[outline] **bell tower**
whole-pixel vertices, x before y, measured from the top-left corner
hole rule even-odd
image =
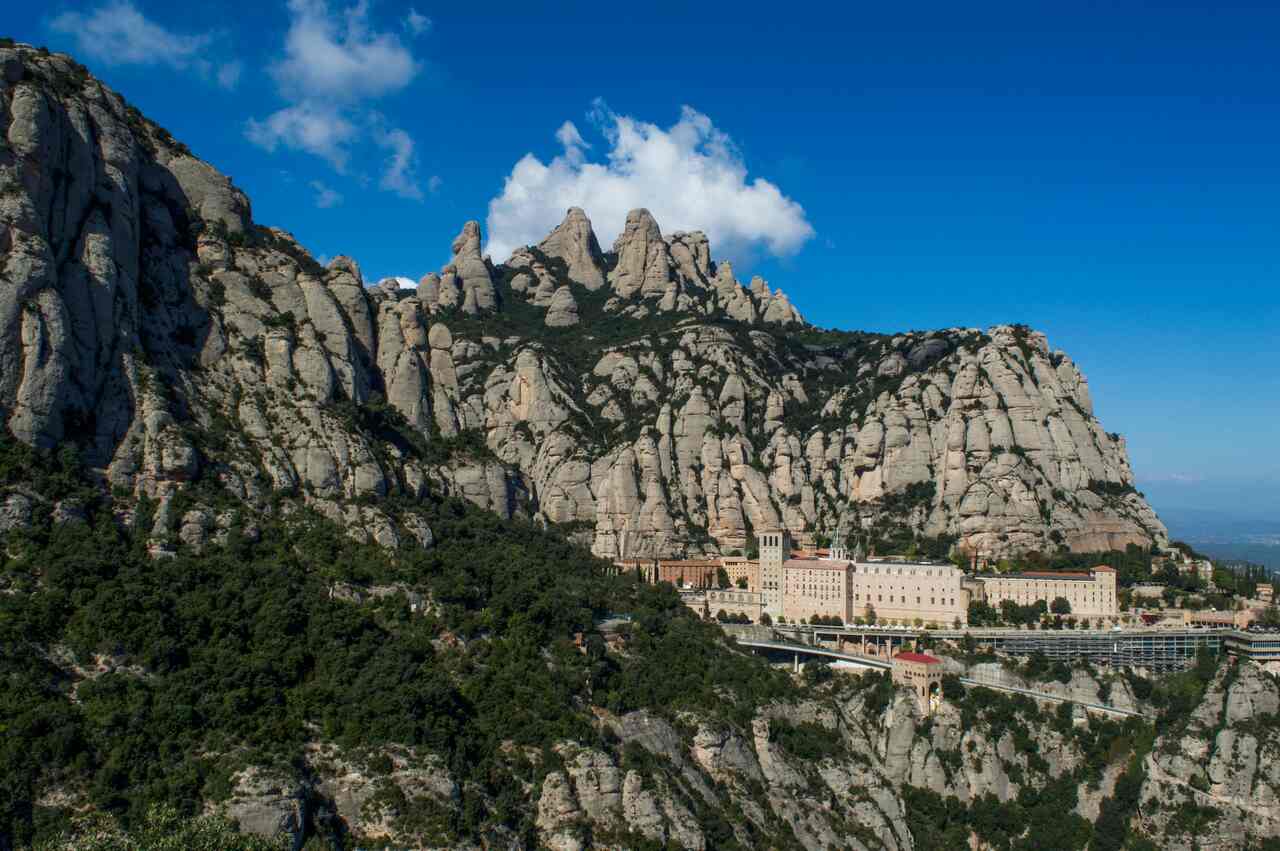
[[[832,560],[845,561],[849,560],[846,542],[845,520],[841,518],[836,531],[832,539],[830,549],[830,557]]]
[[[791,553],[791,540],[788,532],[784,528],[763,533],[758,536],[759,561],[763,609],[776,621],[783,614],[784,592],[784,565]]]

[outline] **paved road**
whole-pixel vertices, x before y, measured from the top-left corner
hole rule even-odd
[[[739,646],[829,658],[847,662],[874,669],[889,670],[892,664],[886,660],[839,652],[825,647],[784,642],[755,640],[739,638],[737,642]],[[1095,702],[1075,700],[1061,695],[1024,688],[985,678],[961,677],[962,684],[973,687],[983,687],[1006,692],[1025,695],[1036,699],[1077,704],[1093,710],[1123,717],[1145,717],[1144,713]]]

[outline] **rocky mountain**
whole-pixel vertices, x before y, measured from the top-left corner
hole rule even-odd
[[[1029,549],[1099,550],[1164,539],[1166,531],[1134,487],[1124,440],[1098,424],[1083,374],[1039,333],[1018,326],[880,335],[822,330],[806,322],[785,294],[756,276],[745,287],[699,232],[664,234],[647,210],[634,210],[611,250],[602,250],[583,211],[574,208],[548,237],[497,266],[484,256],[479,224],[469,221],[452,244],[453,261],[411,290],[367,286],[355,261],[340,256],[323,268],[285,231],[255,224],[246,194],[69,58],[17,45],[0,49],[0,241],[4,286],[0,290],[0,415],[14,437],[42,448],[74,441],[111,491],[159,502],[153,533],[157,548],[201,541],[216,524],[221,494],[260,506],[281,495],[299,500],[385,544],[429,533],[405,527],[391,504],[435,491],[458,495],[505,515],[520,512],[574,527],[598,555],[648,556],[745,548],[756,529],[785,525],[801,540],[829,534],[843,516],[889,546],[917,539],[992,555]],[[208,496],[179,516],[169,509],[176,493],[195,484]],[[5,515],[20,523],[29,506],[11,493]]]
[[[1266,849],[1280,844],[1280,782],[1270,760],[1280,747],[1280,685],[1262,666],[1199,657],[1191,670],[1166,676],[994,658],[977,647],[935,646],[950,675],[999,676],[1062,697],[1140,711],[1124,722],[944,679],[944,701],[930,715],[886,677],[807,668],[798,678],[747,655],[715,625],[695,619],[670,587],[641,585],[591,556],[743,548],[753,529],[784,523],[801,537],[827,534],[843,516],[882,545],[961,546],[992,554],[1030,548],[1099,549],[1164,538],[1163,528],[1134,488],[1123,441],[1097,424],[1080,371],[1033,330],[1015,326],[879,335],[822,330],[806,323],[786,296],[758,278],[743,286],[698,233],[666,234],[641,210],[606,252],[581,211],[501,265],[485,259],[479,226],[464,226],[447,267],[406,291],[393,282],[369,288],[347,257],[321,267],[288,233],[254,224],[246,196],[69,58],[0,40],[0,405],[8,431],[0,440],[0,851],[23,847],[827,849]]]

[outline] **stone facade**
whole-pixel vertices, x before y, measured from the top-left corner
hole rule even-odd
[[[941,698],[941,683],[943,672],[943,665],[940,659],[927,654],[912,652],[900,652],[893,657],[892,673],[892,681],[897,685],[909,688],[916,700],[922,714],[927,715],[936,708]]]
[[[706,609],[713,617],[722,611],[729,615],[744,615],[754,622],[758,621],[763,610],[762,597],[761,593],[734,588],[729,589],[709,589],[706,593]]]
[[[948,563],[852,560],[836,557],[844,554],[843,550],[833,551],[832,558],[790,557],[790,542],[785,533],[771,533],[760,535],[760,575],[766,610],[774,618],[781,616],[792,622],[810,619],[815,616],[838,617],[845,623],[870,616],[881,622],[944,626],[967,622],[968,592],[962,587],[963,571]]]
[[[760,584],[760,590],[763,596],[764,610],[774,619],[784,616],[784,565],[792,550],[790,534],[785,530],[776,530],[760,535],[758,539]]]
[[[873,615],[877,621],[913,624],[918,620],[925,625],[952,626],[958,620],[963,626],[967,621],[969,594],[962,585],[965,573],[953,565],[944,563],[881,562],[857,562],[852,570],[850,609],[852,616],[866,618]]]
[[[721,559],[721,563],[727,574],[733,587],[737,589],[740,580],[745,580],[747,590],[758,591],[760,583],[760,568],[759,561],[737,556],[726,556]]]
[[[784,564],[784,589],[782,609],[787,621],[811,620],[814,616],[835,617],[846,623],[849,618],[850,562],[811,558],[790,558]]]
[[[721,566],[720,560],[710,559],[668,560],[650,559],[615,560],[614,565],[619,573],[638,572],[643,580],[650,583],[667,582],[678,588],[703,588],[714,587],[716,583],[717,571]]]
[[[1008,600],[1020,605],[1030,605],[1041,599],[1050,604],[1058,597],[1066,598],[1072,615],[1091,617],[1115,617],[1118,613],[1115,570],[1107,566],[1101,565],[1090,569],[1089,573],[1047,571],[989,575],[980,577],[984,599],[991,605],[998,608],[1001,602]]]

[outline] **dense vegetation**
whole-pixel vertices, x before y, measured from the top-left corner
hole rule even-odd
[[[225,542],[201,554],[152,559],[142,539],[118,525],[108,503],[81,478],[73,453],[50,457],[10,442],[0,444],[0,481],[36,480],[39,500],[79,498],[87,510],[85,522],[35,525],[29,532],[11,532],[0,565],[0,729],[0,833],[21,842],[60,830],[64,813],[34,804],[42,788],[65,781],[80,787],[93,805],[137,826],[158,802],[192,814],[200,801],[228,795],[232,774],[248,760],[288,765],[306,740],[330,741],[346,748],[403,743],[439,753],[466,791],[449,829],[465,837],[486,821],[529,831],[532,815],[516,808],[512,776],[495,765],[503,741],[543,748],[560,739],[602,743],[586,712],[591,702],[619,711],[648,707],[670,715],[686,707],[741,721],[758,701],[783,694],[786,678],[747,656],[726,651],[717,628],[696,621],[669,586],[637,586],[631,578],[607,576],[601,563],[556,534],[449,500],[425,507],[439,545],[391,552],[353,542],[335,525],[303,512],[257,520],[256,530],[234,523]],[[618,610],[633,615],[626,657],[604,653],[598,635],[580,652],[571,639]],[[358,606],[333,591],[375,583],[404,590]],[[434,603],[426,615],[411,610],[417,594]],[[97,661],[113,670],[97,676]]]
[[[1087,726],[1075,727],[1069,703],[1047,713],[1023,695],[1009,695],[980,687],[966,689],[954,678],[943,683],[945,696],[960,709],[963,729],[980,726],[993,741],[1009,733],[1015,749],[1033,772],[1047,772],[1048,766],[1032,735],[1031,725],[1047,725],[1076,743],[1085,758],[1078,767],[1038,786],[1024,784],[1014,800],[1002,803],[989,794],[968,803],[924,789],[904,786],[903,794],[918,851],[930,851],[966,847],[970,832],[999,851],[1030,851],[1037,849],[1109,851],[1155,848],[1147,838],[1129,832],[1130,821],[1137,809],[1139,791],[1145,778],[1143,762],[1153,745],[1157,728],[1175,739],[1217,672],[1219,659],[1203,651],[1190,670],[1154,682],[1130,675],[1130,683],[1139,698],[1153,702],[1160,713],[1155,725],[1134,717],[1121,722],[1093,717]],[[1111,795],[1103,800],[1098,820],[1092,825],[1075,813],[1080,787],[1096,783],[1108,766],[1125,765]],[[1070,672],[1063,665],[1032,657],[1023,673],[1042,679],[1070,680]],[[1015,782],[1023,783],[1017,764],[1004,766]]]

